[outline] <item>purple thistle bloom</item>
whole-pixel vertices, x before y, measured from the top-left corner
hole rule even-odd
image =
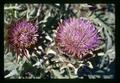
[[[100,41],[100,35],[99,35],[97,30],[94,24],[90,21],[86,19],[81,17],[80,19],[72,18],[66,20],[59,24],[58,29],[57,31],[55,40],[58,47],[60,51],[65,52],[63,53],[69,54],[73,57],[77,58],[81,60],[82,59],[88,54],[91,52],[89,51],[93,51],[98,45],[99,47]]]
[[[23,19],[21,20],[20,20],[12,24],[11,25],[8,31],[8,41],[10,45],[11,48],[16,52],[17,52],[17,59],[18,57],[18,56],[21,52],[21,54],[26,56],[27,57],[26,53],[27,55],[27,49],[29,48],[37,42],[37,37],[38,35],[36,27],[30,22],[27,21]]]

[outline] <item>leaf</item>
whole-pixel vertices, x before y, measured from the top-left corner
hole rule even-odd
[[[13,70],[7,75],[4,77],[7,78],[15,75],[19,75],[16,69],[14,70]]]
[[[7,63],[6,64],[5,62],[4,67],[5,72],[6,70],[10,71],[15,69],[19,66],[17,64],[10,62]]]
[[[6,70],[10,71],[16,69],[18,66],[18,64],[12,61],[15,61],[13,55],[12,57],[12,53],[10,52],[8,52],[8,53],[4,55],[4,68],[5,72]]]
[[[86,62],[88,63],[88,67],[92,69],[93,69],[93,66],[91,62],[90,61]]]
[[[107,51],[106,53],[109,57],[109,61],[110,63],[114,61],[115,59],[115,46],[112,46],[112,48],[108,50]]]
[[[112,39],[109,34],[110,33],[107,33],[106,27],[105,29],[105,34],[107,39],[106,44],[106,50],[110,49],[112,46]]]
[[[53,74],[55,79],[68,79],[70,77],[66,76],[64,76],[64,78],[58,70],[56,70],[52,69]]]
[[[100,73],[103,74],[105,72],[103,70],[99,70],[97,71],[96,72],[96,73]]]

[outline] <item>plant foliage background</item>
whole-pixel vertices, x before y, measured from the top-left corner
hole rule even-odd
[[[107,79],[112,79],[114,78],[115,68],[115,35],[114,37],[115,31],[115,5],[113,4],[19,4],[15,3],[17,4],[5,4],[4,7],[4,76],[5,78],[14,79],[86,79],[84,78],[93,79],[100,79],[98,78]],[[76,18],[82,17],[86,17],[92,19],[95,23],[102,37],[103,41],[99,48],[96,49],[95,53],[93,53],[93,57],[89,59],[86,61],[80,61],[66,57],[61,56],[61,54],[56,50],[55,41],[54,39],[57,26],[58,26],[58,22],[59,22],[70,17],[78,17]],[[37,25],[39,29],[38,30],[40,36],[38,37],[38,41],[33,51],[30,48],[29,53],[28,53],[31,57],[29,61],[25,61],[27,60],[23,58],[20,58],[19,62],[16,62],[16,53],[12,53],[10,50],[9,46],[7,43],[7,35],[8,27],[12,22],[22,18],[26,18],[28,20],[32,21]]]

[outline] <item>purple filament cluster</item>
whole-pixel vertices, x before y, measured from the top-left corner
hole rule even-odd
[[[98,46],[99,46],[100,42],[100,36],[95,26],[91,21],[81,17],[80,19],[72,18],[65,20],[61,23],[60,22],[57,30],[57,31],[55,40],[57,45],[60,50],[61,51],[72,56],[73,57],[75,57],[81,59],[83,58],[92,51]]]

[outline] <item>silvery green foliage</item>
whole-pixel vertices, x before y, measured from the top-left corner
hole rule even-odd
[[[114,70],[115,58],[115,35],[114,37],[115,31],[115,9],[114,4],[5,4],[4,7],[4,32],[5,30],[4,37],[4,47],[5,45],[4,52],[4,76],[5,78],[14,79],[83,79],[85,78],[92,79],[100,78],[105,79],[112,79],[114,78],[114,74],[115,68]],[[55,42],[54,39],[58,22],[64,21],[62,20],[71,17],[78,17],[76,18],[82,17],[86,17],[92,20],[95,24],[102,37],[103,41],[101,45],[97,48],[95,52],[94,52],[90,54],[94,57],[88,59],[84,61],[75,60],[75,59],[67,57],[66,55],[60,53],[56,48]],[[6,39],[7,35],[7,31],[8,27],[12,22],[22,18],[24,18],[29,21],[33,21],[35,25],[39,28],[39,40],[34,48],[34,50],[29,49],[29,55],[32,57],[28,60],[21,58],[17,63],[16,58],[16,53],[13,53],[10,49]]]

